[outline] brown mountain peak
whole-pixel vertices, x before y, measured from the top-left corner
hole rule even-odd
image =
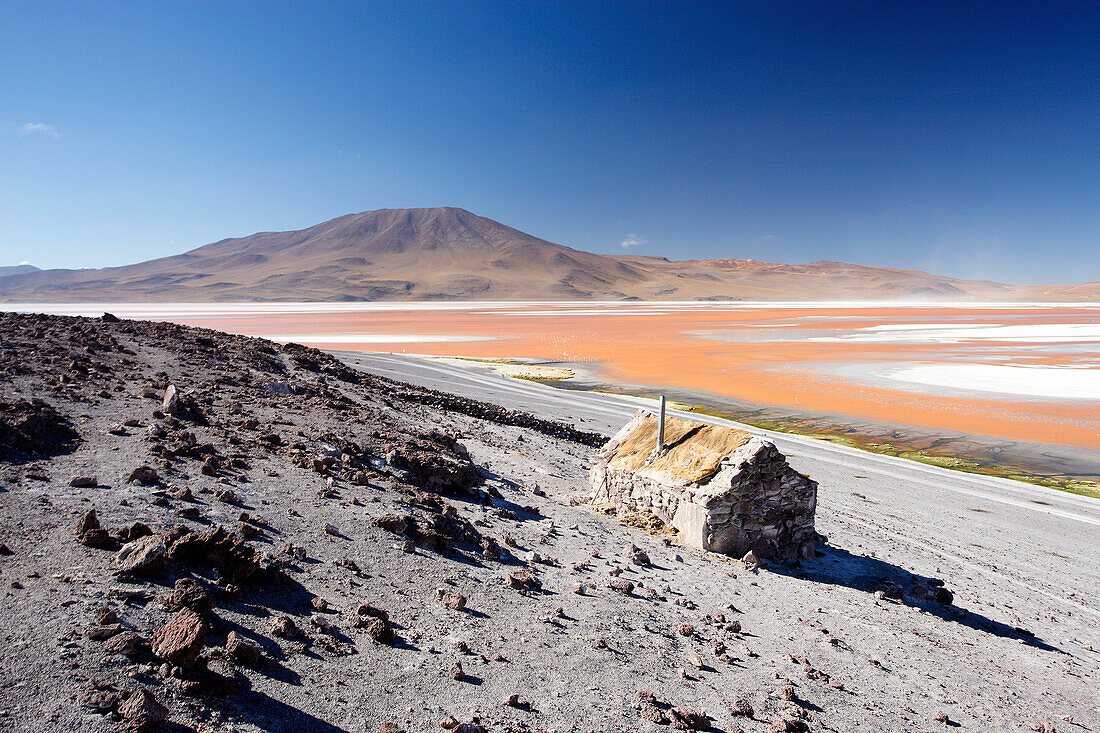
[[[990,299],[1033,298],[1055,300],[1068,291],[1064,285],[1033,292],[994,283],[957,280],[921,272],[821,261],[804,265],[783,265],[748,259],[677,261],[637,255],[599,255],[548,242],[460,207],[373,210],[344,215],[298,231],[266,232],[216,242],[176,256],[105,270],[51,270],[0,278],[0,300],[18,301],[139,300],[164,301],[303,300],[486,300],[665,299],[826,300],[911,298]],[[1073,299],[1100,297],[1094,285],[1073,287]]]

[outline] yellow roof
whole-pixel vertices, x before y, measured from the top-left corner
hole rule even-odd
[[[637,471],[643,469],[650,471],[664,471],[690,482],[699,482],[716,472],[721,460],[752,439],[751,433],[731,428],[709,425],[669,416],[665,420],[665,452],[651,461],[647,461],[656,446],[658,421],[656,415],[647,415],[631,434],[619,443],[609,460],[609,465],[616,469]]]

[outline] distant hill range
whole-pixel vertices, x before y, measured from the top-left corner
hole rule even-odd
[[[593,254],[546,241],[462,209],[443,207],[373,211],[343,216],[303,230],[261,233],[212,243],[183,254],[116,268],[69,270],[0,268],[0,301],[17,302],[490,300],[873,300],[1100,300],[1100,281],[1078,285],[1012,286],[989,281],[962,280],[920,272],[824,261],[794,266],[742,259],[671,261],[661,257]]]
[[[22,264],[15,266],[0,266],[0,278],[1,278],[11,275],[18,275],[42,271],[38,268],[28,264]]]

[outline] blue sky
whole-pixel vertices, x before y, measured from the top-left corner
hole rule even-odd
[[[1100,280],[1100,3],[813,2],[613,3],[567,1],[487,3],[465,1],[434,3],[104,3],[4,2],[0,11],[0,265],[29,261],[42,267],[115,265],[176,253],[225,237],[308,226],[342,214],[385,207],[458,205],[552,241],[598,252],[652,254],[673,258],[748,257],[788,263],[832,259],[1018,282]]]

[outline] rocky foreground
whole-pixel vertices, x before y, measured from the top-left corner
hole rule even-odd
[[[520,413],[363,374],[313,349],[157,323],[0,314],[0,703],[0,726],[17,730],[595,731],[676,729],[737,731],[1096,730],[1099,723],[1095,656],[1048,633],[1058,619],[1036,612],[1028,628],[991,619],[952,597],[952,579],[918,575],[883,560],[875,573],[843,583],[821,582],[822,569],[851,556],[820,538],[814,559],[761,566],[683,547],[652,515],[615,515],[587,501],[587,470],[604,436]]]

